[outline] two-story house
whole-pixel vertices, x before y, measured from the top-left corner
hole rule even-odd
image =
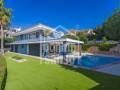
[[[60,38],[64,35],[63,32],[56,31],[56,30],[50,27],[40,24],[35,26],[34,26],[24,30],[22,30],[19,32],[12,35],[17,39],[12,43],[10,44],[11,48],[11,51],[23,54],[33,55],[43,57],[47,57],[51,55],[58,55],[70,53],[74,50],[71,49],[71,45],[77,46],[79,47],[75,47],[79,49],[77,50],[81,52],[80,48],[81,44],[84,44],[82,43],[84,42],[75,40],[69,39]]]

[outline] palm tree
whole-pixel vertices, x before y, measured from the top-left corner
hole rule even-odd
[[[5,8],[4,5],[4,0],[0,0],[0,21],[1,35],[1,53],[4,54],[4,30],[6,27],[7,29],[10,23],[11,17],[11,9],[9,8]]]

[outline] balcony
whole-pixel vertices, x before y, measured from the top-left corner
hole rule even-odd
[[[17,40],[12,43],[14,43],[25,44],[31,42],[36,42],[43,41],[47,41],[56,39],[57,38],[47,37],[42,37],[38,38],[34,38],[22,40]]]

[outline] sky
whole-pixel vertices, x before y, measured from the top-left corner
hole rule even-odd
[[[37,24],[43,24],[47,25],[51,27],[56,27],[59,25],[61,25],[65,27],[65,28],[72,29],[74,28],[81,29],[95,28],[97,26],[102,25],[102,24],[108,17],[112,15],[116,8],[120,7],[120,0],[5,0],[5,6],[8,8],[12,8],[12,17],[11,26],[14,27],[18,27],[25,28],[36,25]]]

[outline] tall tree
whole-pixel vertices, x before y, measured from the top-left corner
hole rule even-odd
[[[77,35],[76,35],[79,39],[81,41],[85,41],[83,42],[87,43],[88,39],[86,34],[83,32],[77,32]]]
[[[104,24],[103,27],[104,32],[106,36],[110,39],[116,40],[120,40],[120,8],[118,9],[117,9],[115,13],[110,17],[108,19]]]
[[[82,32],[78,32],[75,34],[71,34],[65,35],[61,38],[68,38],[76,40],[84,41],[86,44],[88,40],[87,35]]]
[[[1,53],[4,54],[4,29],[5,29],[9,26],[11,18],[11,9],[9,8],[5,8],[4,4],[4,0],[0,0],[0,21],[1,35]]]
[[[120,8],[118,8],[113,14],[113,15],[108,18],[104,23],[103,26],[99,27],[96,28],[95,32],[97,36],[97,38],[103,39],[101,38],[104,37],[105,37],[111,40],[120,40]]]

